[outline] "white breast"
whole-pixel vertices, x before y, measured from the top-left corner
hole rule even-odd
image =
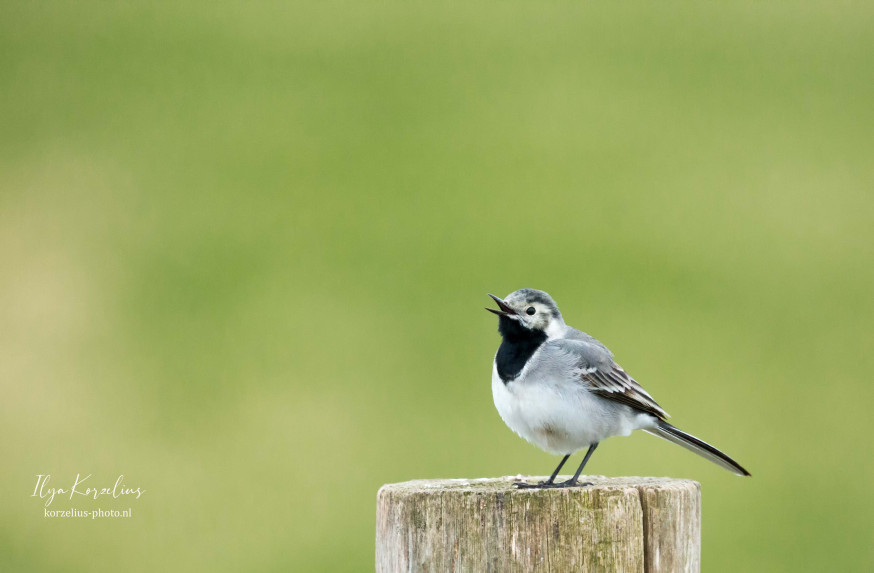
[[[569,380],[551,379],[533,380],[524,368],[517,379],[505,384],[497,373],[497,369],[493,364],[492,385],[494,403],[501,417],[508,426],[521,437],[543,449],[554,454],[571,454],[614,435],[628,435],[635,429],[642,427],[643,420],[628,407],[604,399],[589,393],[581,384]]]

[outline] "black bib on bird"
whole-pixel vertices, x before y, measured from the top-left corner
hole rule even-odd
[[[499,319],[499,331],[503,339],[496,356],[496,368],[501,379],[505,384],[518,377],[528,360],[534,353],[548,338],[546,333],[541,330],[531,330],[524,327],[517,321],[502,315]]]

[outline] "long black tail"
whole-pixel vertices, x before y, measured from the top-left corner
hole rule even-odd
[[[746,476],[752,475],[739,464],[725,454],[714,447],[691,435],[682,431],[668,423],[663,421],[659,421],[658,426],[654,428],[645,429],[645,431],[653,435],[660,437],[685,448],[713,462],[737,475]]]

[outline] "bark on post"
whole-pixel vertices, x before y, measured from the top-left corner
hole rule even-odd
[[[377,497],[376,569],[378,573],[466,571],[476,572],[587,571],[658,573],[700,571],[700,485],[695,481],[666,478],[610,478],[587,476],[594,486],[568,489],[516,489],[511,485],[516,478],[436,480],[420,480],[382,486]],[[538,481],[545,478],[529,477],[525,481]]]

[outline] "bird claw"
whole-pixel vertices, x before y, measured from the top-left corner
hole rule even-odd
[[[539,482],[536,484],[531,484],[523,482],[515,482],[513,485],[518,489],[537,489],[542,488],[546,486],[546,482]]]
[[[536,484],[531,484],[523,482],[517,482],[512,485],[519,489],[557,489],[575,487],[582,487],[595,485],[591,482],[576,482],[572,480],[568,480],[564,482],[554,483],[550,483],[543,481],[539,482]]]
[[[555,485],[558,487],[565,487],[567,488],[572,487],[582,487],[595,485],[591,482],[576,482],[572,480],[568,480]]]

